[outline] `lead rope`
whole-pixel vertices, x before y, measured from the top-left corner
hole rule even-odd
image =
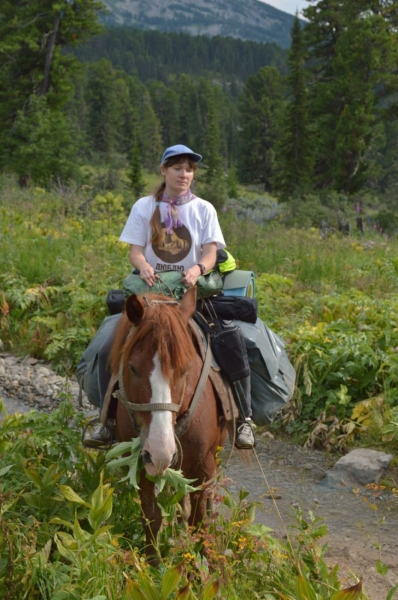
[[[287,529],[282,516],[275,498],[275,494],[273,492],[263,468],[258,455],[254,447],[253,452],[255,456],[266,485],[267,486],[267,490],[272,499],[274,505],[279,518],[283,526],[285,534],[290,546],[292,547],[292,543]]]
[[[283,526],[286,537],[291,547],[292,544],[289,533],[287,529],[284,521],[273,493],[272,488],[269,483],[255,448],[252,449],[255,456],[266,485],[267,489],[275,507],[277,514]],[[219,473],[216,473],[211,479],[201,484],[201,489],[203,490],[211,485],[216,482],[219,476]],[[232,447],[228,457],[225,466],[227,466],[232,455],[234,449],[232,445]]]

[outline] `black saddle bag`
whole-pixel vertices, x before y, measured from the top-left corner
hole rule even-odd
[[[216,314],[218,319],[225,320],[238,320],[250,323],[255,324],[257,319],[257,299],[248,297],[230,296],[219,295],[211,298],[211,299],[198,300],[197,310],[202,313],[205,317],[209,314]],[[208,308],[208,303],[211,302],[213,313]]]
[[[125,299],[124,290],[110,290],[107,296],[106,301],[108,309],[109,315],[113,315],[121,313],[123,311],[125,304]]]
[[[220,326],[213,335],[211,341],[211,346],[213,354],[218,364],[228,381],[232,383],[250,375],[250,368],[244,338],[240,328],[235,325],[229,325],[225,326]]]
[[[218,319],[212,318],[212,327],[198,310],[194,312],[193,318],[205,332],[210,333],[210,342],[213,355],[222,372],[230,383],[240,380],[250,375],[250,367],[244,337],[239,326],[229,323],[221,323]]]

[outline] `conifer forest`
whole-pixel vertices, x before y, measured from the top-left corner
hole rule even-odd
[[[179,141],[204,154],[204,168],[210,157],[218,156],[221,171],[227,176],[230,169],[242,184],[258,184],[284,201],[313,193],[326,197],[330,191],[347,196],[377,192],[388,202],[393,200],[397,176],[398,89],[396,28],[398,19],[398,4],[390,0],[362,0],[357,2],[322,0],[304,10],[305,22],[296,18],[291,33],[292,45],[287,51],[272,43],[260,43],[235,39],[117,28],[104,29],[100,22],[101,4],[100,0],[15,2],[3,0],[0,12],[0,169],[15,173],[21,183],[29,181],[44,184],[85,179],[81,166],[106,164],[109,168],[136,162],[141,169],[155,168],[164,147]]]

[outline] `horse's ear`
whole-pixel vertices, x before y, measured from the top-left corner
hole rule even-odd
[[[136,294],[133,293],[127,298],[125,306],[126,313],[129,321],[135,325],[138,325],[141,321],[144,313],[144,309],[142,304],[138,298]]]
[[[185,315],[188,320],[191,317],[196,308],[196,287],[192,287],[187,290],[182,299],[180,303],[180,309]]]

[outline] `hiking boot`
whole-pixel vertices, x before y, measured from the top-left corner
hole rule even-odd
[[[105,426],[100,422],[93,430],[89,430],[85,436],[84,435],[83,444],[84,446],[92,448],[98,448],[110,446],[118,440],[116,440],[115,425],[113,420],[108,419]]]
[[[251,420],[246,420],[244,421],[238,421],[237,426],[235,442],[235,446],[239,449],[249,449],[254,448],[255,444],[255,438],[253,429],[254,425]]]

